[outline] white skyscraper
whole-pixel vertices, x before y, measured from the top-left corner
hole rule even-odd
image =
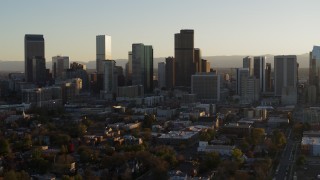
[[[110,60],[112,59],[111,52],[111,36],[105,35],[97,35],[96,38],[96,69],[98,74],[103,74],[103,70],[104,72],[102,61],[105,60]]]

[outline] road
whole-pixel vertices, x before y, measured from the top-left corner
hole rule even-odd
[[[276,171],[275,178],[277,180],[293,179],[292,178],[293,171],[292,173],[292,171],[295,160],[296,152],[297,147],[298,143],[291,139],[291,130],[292,129],[288,130],[286,134],[287,138],[287,144],[283,152],[280,160],[279,165]]]

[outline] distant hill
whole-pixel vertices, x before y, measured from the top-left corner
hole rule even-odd
[[[220,67],[229,68],[238,67],[242,67],[242,59],[246,56],[244,55],[234,55],[230,56],[204,56],[203,59],[205,59],[209,61],[211,65],[211,67]],[[9,72],[14,71],[24,71],[24,61],[10,61],[0,60],[0,71],[5,71]],[[307,68],[309,65],[309,54],[307,53],[305,54],[297,55],[298,62],[300,68]],[[78,62],[87,65],[87,69],[94,69],[96,68],[94,59],[91,61],[86,62],[76,61]],[[160,58],[154,58],[154,68],[157,68],[159,62],[164,62],[166,58],[162,57],[158,57]],[[128,60],[126,59],[117,59],[119,60],[115,60],[117,65],[120,66],[124,67]],[[273,61],[274,55],[262,55],[267,57],[267,61],[265,62],[270,62],[273,68]],[[51,69],[52,65],[52,61],[47,61],[46,66],[47,68]]]

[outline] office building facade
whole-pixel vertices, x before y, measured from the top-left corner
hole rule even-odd
[[[176,33],[174,37],[175,41],[174,44],[175,50],[176,72],[176,86],[181,86],[190,87],[191,79],[191,74],[192,76],[195,72],[196,67],[194,57],[194,30],[190,30],[186,29],[187,30],[181,30],[180,33]]]
[[[253,58],[249,56],[248,56],[244,58],[243,59],[243,68],[248,68],[249,69],[249,73],[251,77],[253,74]]]
[[[294,55],[282,55],[280,56],[275,56],[274,59],[274,66],[275,86],[275,95],[277,96],[281,96],[282,94],[283,88],[285,88],[290,87],[290,91],[294,91],[291,89],[296,89],[297,87],[297,57]]]
[[[52,75],[54,79],[59,78],[63,78],[64,74],[67,69],[69,69],[69,57],[67,56],[55,56],[53,57],[52,58]]]
[[[260,92],[265,92],[265,63],[266,57],[262,56],[255,56],[254,59],[254,66],[253,64],[254,68],[253,74],[258,80],[259,78],[260,84],[259,82],[260,86]]]
[[[97,35],[96,38],[96,69],[98,74],[103,74],[104,70],[103,61],[106,60],[110,60],[112,59],[111,52],[111,36],[105,35]]]
[[[172,89],[175,85],[175,74],[176,76],[175,69],[175,61],[174,57],[168,57],[164,60],[166,61],[165,74],[166,72],[165,78],[166,76],[166,88],[168,89]]]
[[[148,45],[145,45],[141,43],[136,43],[138,44],[132,44],[132,85],[143,85],[144,87],[144,91],[147,93],[153,92],[153,50],[152,46]]]
[[[165,66],[166,66],[165,62],[159,62],[158,65],[158,87],[161,88],[162,88],[166,87],[166,76],[165,76],[166,74],[165,69],[166,71]]]
[[[212,102],[210,103],[219,102],[220,100],[220,75],[217,75],[213,73],[198,73],[194,75],[192,75],[191,84],[191,93],[196,95],[198,99],[207,102]]]
[[[34,58],[39,59],[45,59],[45,48],[44,39],[43,35],[38,35],[26,34],[24,40],[25,60],[25,76],[26,82],[34,82],[33,77],[34,73],[33,66],[33,60]]]

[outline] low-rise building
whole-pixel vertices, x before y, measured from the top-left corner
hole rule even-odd
[[[198,153],[208,153],[215,152],[220,154],[218,155],[226,156],[230,156],[232,155],[232,151],[235,147],[236,146],[224,145],[209,145],[208,142],[204,141],[200,141],[197,149]]]
[[[199,139],[199,132],[185,131],[170,131],[170,132],[166,134],[162,134],[159,138],[158,136],[158,143],[160,144],[169,145],[174,147],[178,147],[182,145],[189,146],[191,146],[197,143]]]

